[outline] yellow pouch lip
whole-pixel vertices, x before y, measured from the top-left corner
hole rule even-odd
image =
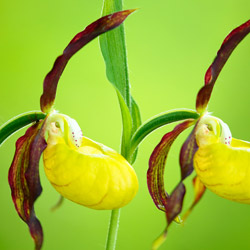
[[[94,141],[86,137],[82,136],[81,130],[76,121],[69,117],[58,113],[55,113],[51,115],[48,125],[49,136],[47,141],[48,145],[44,153],[44,165],[46,174],[50,182],[59,193],[68,199],[76,203],[95,209],[101,209],[101,210],[118,208],[126,205],[133,199],[138,190],[138,180],[135,172],[132,166],[128,163],[124,157],[112,149],[100,143]],[[73,141],[76,137],[77,144]]]
[[[249,148],[250,150],[250,142],[234,138],[233,137],[230,145],[230,146],[234,148],[243,148],[241,149]]]

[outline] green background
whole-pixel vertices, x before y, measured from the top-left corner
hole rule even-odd
[[[203,82],[204,75],[226,35],[234,28],[250,18],[250,0],[212,0],[208,1],[192,0],[171,1],[167,0],[148,1],[138,0],[125,0],[123,8],[141,8],[128,18],[125,25],[132,94],[140,107],[143,121],[160,112],[176,108],[194,108],[196,95]],[[42,92],[42,83],[45,76],[52,66],[55,59],[63,50],[74,35],[101,15],[102,0],[72,0],[14,1],[0,0],[0,52],[1,58],[0,65],[0,125],[19,113],[39,109],[39,99]],[[121,130],[121,119],[116,93],[105,77],[105,66],[99,49],[98,38],[72,58],[60,80],[56,101],[56,109],[77,120],[86,136],[113,148],[119,150]],[[225,200],[208,191],[183,226],[173,224],[170,229],[167,240],[161,249],[182,250],[197,249],[210,250],[229,249],[250,249],[250,206]],[[82,249],[91,250],[104,249],[110,211],[94,211],[68,201],[56,212],[50,212],[51,206],[55,204],[59,197],[46,178],[41,164],[40,170],[43,193],[35,205],[37,215],[43,225],[45,250],[69,249],[78,250]],[[138,175],[140,186],[137,196],[129,205],[122,209],[117,246],[117,250],[138,250],[150,249],[151,243],[165,227],[165,214],[156,209],[148,193],[146,183],[146,173],[150,154],[163,135],[174,126],[168,126],[158,130],[141,144],[137,160],[134,166]],[[250,73],[250,37],[247,37],[234,52],[222,72],[215,86],[209,106],[209,110],[226,122],[230,127],[234,137],[250,141],[249,93]],[[24,133],[24,129],[7,140],[0,150],[1,167],[0,172],[0,195],[1,199],[0,214],[0,250],[33,249],[33,242],[29,235],[27,227],[19,218],[14,209],[7,180],[8,169],[11,163],[15,148],[15,141]],[[179,178],[178,155],[181,144],[187,136],[188,130],[176,142],[170,153],[166,170],[166,182],[167,190],[171,190],[176,184]],[[185,200],[184,209],[192,203],[193,195],[191,184],[191,177],[186,181],[188,192]]]

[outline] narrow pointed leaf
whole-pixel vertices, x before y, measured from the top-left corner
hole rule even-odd
[[[183,180],[192,173],[193,169],[193,158],[195,153],[198,149],[198,146],[196,142],[195,134],[195,130],[196,126],[195,127],[187,139],[184,143],[181,149],[180,154],[180,163],[182,180]]]
[[[51,71],[47,75],[44,81],[43,89],[43,93],[40,100],[41,110],[46,113],[50,111],[54,103],[55,97],[56,95],[57,85],[62,73],[68,62],[71,57],[84,46],[92,40],[98,36],[110,30],[115,28],[121,24],[126,18],[130,14],[135,10],[124,10],[126,11],[121,11],[101,18],[94,22],[88,26],[81,32],[76,35],[65,49],[62,55],[57,58]]]
[[[117,94],[120,107],[121,111],[122,121],[122,129],[123,127],[122,136],[121,149],[121,153],[127,160],[127,154],[126,150],[128,142],[130,141],[132,128],[133,124],[132,123],[132,119],[130,111],[119,91],[117,91]]]
[[[147,178],[148,188],[151,196],[157,208],[163,211],[167,212],[168,205],[168,199],[169,195],[166,192],[164,186],[164,174],[165,166],[168,154],[171,147],[173,143],[180,133],[192,125],[193,125],[194,121],[193,119],[189,119],[178,125],[174,129],[174,130],[164,135],[160,143],[156,147],[151,155],[149,162],[149,168],[147,174]]]
[[[241,25],[235,29],[226,37],[221,46],[221,47],[217,53],[217,55],[213,62],[207,71],[205,77],[205,86],[202,87],[198,93],[196,101],[196,108],[199,113],[200,113],[204,112],[206,108],[208,103],[215,83],[223,67],[233,51],[236,47],[246,36],[250,31],[250,20],[248,20],[248,21]]]
[[[132,125],[131,136],[132,137],[133,134],[141,124],[141,119],[140,112],[139,108],[137,104],[133,98],[132,96],[131,98],[131,107],[132,121]],[[131,157],[131,163],[132,165],[135,161],[137,156],[138,150],[139,149],[136,149]],[[131,138],[130,139],[131,142]],[[131,147],[131,144],[130,145]]]
[[[42,188],[40,184],[39,171],[39,161],[41,154],[46,147],[46,143],[44,139],[43,122],[44,121],[40,121],[32,126],[26,131],[25,135],[19,138],[16,143],[16,150],[14,158],[11,166],[9,170],[9,174],[8,178],[12,196],[13,201],[16,209],[20,217],[26,222],[29,227],[30,233],[35,242],[36,249],[40,249],[42,245],[43,239],[43,234],[41,225],[39,221],[36,217],[34,209],[34,203],[41,193],[42,192]]]
[[[131,107],[130,90],[128,74],[127,55],[126,47],[125,42],[125,38],[124,25],[122,25],[114,31],[107,33],[99,38],[101,50],[106,64],[106,71],[108,79],[120,93],[124,100],[126,104],[129,108]],[[106,0],[104,2],[102,15],[104,16],[114,12],[122,10],[122,1]]]
[[[198,176],[195,176],[193,180],[194,194],[195,197],[193,202],[191,206],[188,210],[184,215],[183,217],[183,221],[185,221],[197,203],[199,202],[203,195],[206,189],[206,188],[199,178]]]
[[[100,37],[100,44],[101,50],[106,66],[106,73],[107,77],[111,84],[112,84],[119,94],[119,101],[123,119],[123,127],[131,127],[131,130],[123,129],[123,132],[127,131],[130,134],[128,135],[123,134],[122,140],[125,145],[125,149],[129,147],[129,141],[131,137],[133,132],[139,127],[141,123],[140,112],[138,107],[136,103],[132,97],[130,93],[130,87],[128,71],[127,58],[127,53],[126,48],[124,26],[122,25],[116,29]],[[106,15],[114,12],[122,10],[122,1],[120,0],[116,1],[112,0],[105,0],[104,2],[102,15]],[[129,109],[130,116],[124,115],[126,113],[125,106],[126,104],[128,111]]]

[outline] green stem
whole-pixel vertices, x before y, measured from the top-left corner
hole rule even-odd
[[[145,137],[155,130],[167,124],[182,120],[189,119],[198,119],[199,115],[196,111],[187,109],[181,109],[179,110],[174,110],[163,113],[156,116],[147,121],[138,128],[135,132],[131,140],[130,150],[129,155],[131,157],[137,148],[139,144],[143,141]]]
[[[111,211],[110,221],[107,238],[106,245],[106,250],[115,250],[116,248],[116,243],[119,226],[120,212],[121,209],[119,208]],[[122,114],[123,127],[122,136],[122,140],[121,147],[120,151],[124,158],[128,158],[126,157],[129,150],[130,141],[128,140],[130,139],[127,135],[131,133],[131,126],[126,126],[126,118],[124,117],[126,112],[122,112],[125,110],[121,108]],[[119,98],[119,94],[118,92],[118,96]],[[120,104],[121,105],[122,105],[121,101]]]
[[[29,111],[31,112],[24,113],[17,116],[8,121],[0,127],[0,146],[8,137],[16,132],[20,129],[30,124],[31,123],[38,121],[45,118],[46,116],[47,115],[39,111]]]
[[[106,249],[109,250],[114,250],[116,246],[117,235],[119,226],[120,210],[121,209],[116,209],[112,210],[110,219],[109,230],[108,236],[106,244]]]

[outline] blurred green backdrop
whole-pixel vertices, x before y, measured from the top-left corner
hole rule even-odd
[[[175,108],[194,108],[196,93],[202,85],[205,72],[215,56],[225,36],[234,28],[250,18],[250,0],[212,0],[208,1],[192,0],[171,1],[167,0],[150,1],[136,0],[124,0],[124,8],[141,8],[126,20],[126,33],[132,95],[140,106],[143,121],[160,112]],[[43,79],[52,66],[54,61],[74,35],[90,23],[100,17],[102,1],[70,0],[14,1],[0,0],[0,20],[1,26],[0,53],[1,57],[0,78],[1,89],[0,94],[0,124],[20,113],[32,110],[39,110],[39,100],[42,90]],[[60,81],[56,101],[56,109],[77,120],[86,136],[119,150],[121,127],[121,118],[115,91],[106,79],[104,64],[97,39],[72,58]],[[198,249],[209,250],[232,249],[250,249],[250,206],[227,201],[208,191],[190,216],[184,226],[172,225],[166,242],[161,249],[181,250]],[[40,170],[43,193],[36,203],[36,213],[42,224],[44,231],[44,250],[70,249],[77,250],[83,249],[90,250],[104,249],[110,212],[90,210],[66,200],[58,211],[52,213],[50,209],[59,197],[46,178],[41,164]],[[150,249],[151,243],[165,227],[165,215],[156,209],[148,193],[146,185],[146,175],[148,160],[153,149],[163,135],[174,126],[168,126],[160,129],[146,139],[141,145],[135,166],[140,182],[140,189],[135,199],[126,207],[122,209],[117,246],[117,250],[138,250]],[[210,101],[209,110],[226,122],[230,127],[234,137],[250,141],[249,93],[250,71],[250,37],[247,37],[234,52],[219,77]],[[0,250],[22,250],[33,249],[33,242],[29,234],[27,226],[20,220],[14,209],[7,180],[8,169],[13,157],[16,139],[24,133],[24,129],[13,136],[1,147],[0,190],[1,201],[0,212]],[[178,156],[180,146],[189,131],[178,139],[169,156],[166,179],[168,191],[174,187],[179,177]],[[191,204],[193,197],[190,177],[186,182],[188,189],[184,209]]]

